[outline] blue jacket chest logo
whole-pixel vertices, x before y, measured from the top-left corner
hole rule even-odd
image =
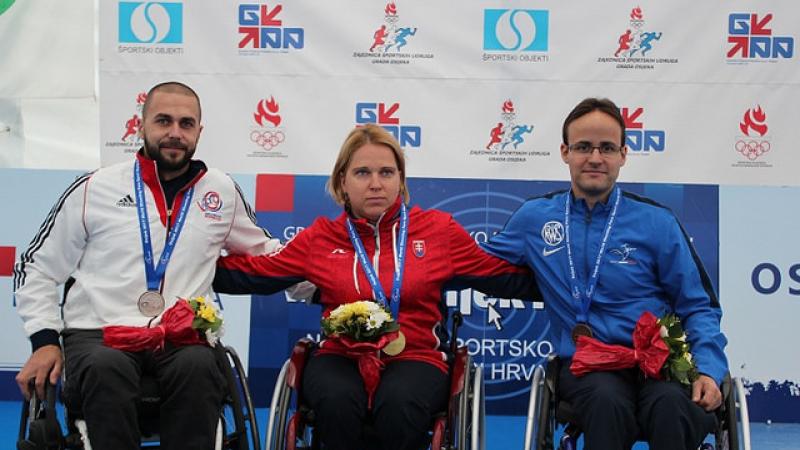
[[[637,264],[637,261],[631,255],[638,249],[635,247],[631,247],[628,243],[624,243],[618,248],[610,249],[608,253],[612,255],[610,261],[611,263],[620,264]]]
[[[549,256],[565,248],[562,244],[565,236],[564,231],[564,227],[562,223],[558,221],[549,221],[542,226],[541,235],[546,247],[542,249],[542,255],[545,257]]]

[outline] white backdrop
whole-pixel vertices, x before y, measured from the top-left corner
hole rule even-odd
[[[199,91],[207,110],[204,145],[215,150],[207,160],[232,172],[327,174],[342,135],[356,123],[357,105],[375,103],[366,111],[398,109],[385,117],[401,129],[418,130],[419,145],[406,145],[414,176],[559,180],[565,175],[557,153],[562,118],[580,98],[606,95],[628,110],[630,133],[663,137],[656,144],[631,153],[639,157],[624,171],[626,181],[770,185],[788,185],[796,182],[791,161],[792,118],[797,117],[800,94],[796,88],[800,78],[792,33],[800,12],[788,2],[760,2],[756,10],[746,2],[731,2],[721,9],[716,2],[548,2],[406,1],[386,2],[296,0],[284,3],[268,2],[161,3],[135,2],[126,10],[113,1],[100,3],[101,158],[104,164],[127,158],[119,140],[135,110],[137,95],[157,81],[175,78],[186,80]],[[501,107],[508,99],[514,104],[514,123],[534,126],[514,152],[479,155],[470,151],[485,149],[493,127],[503,121]],[[384,52],[368,52],[380,27],[415,30],[398,52],[397,43]],[[753,48],[791,52],[791,57],[741,57],[735,39],[759,40]],[[266,152],[250,139],[252,132],[281,132],[285,140]],[[253,119],[259,102],[271,99],[278,104],[273,113],[281,119],[279,125]],[[625,30],[654,37],[644,46],[635,38],[627,45],[633,57],[614,56]],[[276,37],[279,48],[255,46],[249,30]],[[739,141],[770,150],[764,154],[736,152]],[[739,126],[748,114],[756,128]],[[120,28],[140,37],[132,40],[121,35]]]

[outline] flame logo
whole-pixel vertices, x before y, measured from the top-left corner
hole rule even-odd
[[[642,9],[638,6],[635,8],[631,10],[630,16],[631,20],[643,20],[643,14]]]
[[[148,95],[144,92],[140,92],[137,96],[136,101],[137,105],[142,105],[145,103],[147,96]]]
[[[513,102],[509,99],[510,100],[506,100],[503,104],[502,111],[505,113],[513,113],[514,111],[514,107]]]
[[[388,15],[396,15],[397,11],[396,6],[394,2],[390,2],[392,3],[388,3],[385,9],[385,14]]]
[[[766,114],[759,105],[754,109],[748,109],[743,116],[743,122],[740,122],[740,129],[746,136],[751,136],[749,130],[755,131],[759,136],[763,136],[767,133],[768,127],[765,122],[766,118]]]
[[[277,114],[279,110],[279,106],[272,96],[271,96],[269,100],[263,99],[257,103],[257,112],[253,114],[255,121],[261,126],[265,126],[264,122],[265,120],[273,124],[274,127],[278,127],[281,122],[281,116]]]

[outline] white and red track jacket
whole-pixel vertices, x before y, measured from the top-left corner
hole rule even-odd
[[[423,361],[446,371],[447,365],[444,350],[442,323],[446,316],[442,290],[472,287],[498,297],[531,299],[539,297],[533,277],[527,269],[512,265],[481,250],[465,230],[448,214],[435,210],[424,211],[416,206],[409,211],[408,247],[400,299],[399,323],[407,341],[404,352],[393,358]],[[374,294],[355,253],[347,232],[344,213],[335,220],[319,218],[276,253],[259,257],[231,256],[220,259],[214,286],[218,292],[270,294],[302,280],[310,281],[319,287],[324,316],[342,303],[374,298]],[[400,199],[373,225],[362,219],[352,219],[386,293],[390,293],[397,259],[394,251],[399,224]],[[326,352],[324,340],[319,351]]]
[[[107,167],[79,177],[58,200],[15,267],[15,301],[34,349],[46,344],[58,344],[58,333],[64,328],[96,329],[108,325],[145,326],[151,319],[141,314],[137,305],[138,297],[147,290],[133,179],[134,161]],[[256,224],[255,216],[233,180],[219,170],[209,169],[201,161],[192,161],[191,169],[196,175],[176,196],[172,205],[166,205],[155,162],[138,154],[145,187],[145,194],[154,258],[160,258],[168,232],[167,221],[174,223],[182,199],[189,186],[195,186],[189,212],[163,279],[161,290],[169,308],[178,297],[209,296],[217,259],[222,248],[232,253],[261,254],[273,251],[281,244]],[[57,287],[70,277],[76,279],[61,307]]]

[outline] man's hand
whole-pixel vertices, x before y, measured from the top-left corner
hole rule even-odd
[[[34,379],[36,392],[40,399],[45,397],[44,385],[49,375],[50,384],[55,385],[60,377],[63,363],[61,350],[59,346],[53,345],[47,345],[38,349],[32,354],[16,377],[16,381],[22,393],[26,399],[30,399],[31,395],[30,388],[30,380]]]
[[[716,409],[721,405],[722,399],[722,394],[716,382],[710,377],[701,374],[693,383],[692,388],[692,401],[699,405],[707,411],[712,411]]]

